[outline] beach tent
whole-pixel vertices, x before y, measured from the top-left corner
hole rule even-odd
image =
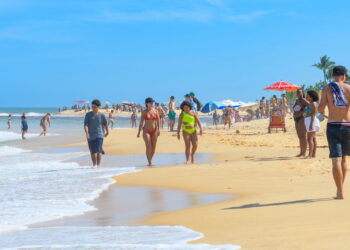
[[[288,82],[283,81],[279,81],[271,85],[264,89],[265,90],[271,90],[284,91],[293,92],[297,91],[300,87]]]
[[[202,113],[209,113],[215,110],[220,106],[223,105],[218,102],[209,102],[205,104],[201,110]]]
[[[222,106],[243,107],[247,107],[252,106],[258,104],[254,102],[249,102],[237,101],[233,101],[229,99],[221,101],[222,105],[223,104]]]

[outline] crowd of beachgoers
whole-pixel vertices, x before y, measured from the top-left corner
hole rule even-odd
[[[266,118],[270,119],[269,132],[274,128],[284,128],[286,116],[291,113],[295,122],[295,126],[300,145],[300,153],[296,156],[309,159],[316,157],[317,143],[316,134],[320,129],[320,122],[327,118],[327,137],[332,160],[334,177],[337,187],[337,198],[343,198],[342,186],[346,172],[346,156],[350,154],[350,113],[349,109],[350,93],[350,86],[345,83],[347,76],[347,71],[345,67],[339,66],[333,69],[333,81],[324,87],[321,100],[317,91],[310,90],[305,93],[303,89],[298,89],[294,105],[290,108],[284,93],[279,99],[276,95],[269,99],[262,97],[257,108],[246,108],[246,115],[241,115],[239,109],[230,105],[221,110],[221,115],[216,108],[211,112],[214,127],[222,124],[230,129],[233,123]],[[103,138],[108,136],[110,127],[112,129],[115,123],[115,113],[122,111],[131,112],[130,124],[132,128],[138,128],[137,137],[142,137],[145,143],[148,165],[152,167],[152,160],[156,151],[157,140],[167,120],[169,132],[177,132],[177,139],[183,138],[185,146],[186,163],[194,163],[196,151],[198,147],[198,136],[203,134],[202,124],[199,118],[199,113],[202,108],[202,104],[193,92],[186,94],[180,106],[176,106],[175,97],[171,96],[167,105],[158,103],[151,97],[146,98],[144,106],[130,103],[121,105],[114,105],[104,107],[108,112],[108,118],[100,111],[102,104],[98,99],[94,100],[88,105],[81,106],[77,105],[71,108],[78,110],[82,109],[86,111],[84,122],[84,128],[94,168],[100,166],[103,149]],[[50,113],[42,117],[40,124],[43,131],[39,134],[45,136],[51,124]],[[26,139],[25,135],[28,130],[28,124],[24,113],[21,118],[22,130],[22,138]],[[12,116],[8,115],[8,129],[11,129]],[[329,117],[324,115],[326,107],[328,105]],[[141,117],[137,126],[138,115]],[[307,148],[310,149],[307,155]]]

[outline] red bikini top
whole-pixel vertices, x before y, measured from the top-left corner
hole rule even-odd
[[[153,120],[159,119],[158,118],[157,113],[154,113],[153,117],[152,118],[149,114],[148,112],[145,117],[145,120],[151,120],[153,118]]]

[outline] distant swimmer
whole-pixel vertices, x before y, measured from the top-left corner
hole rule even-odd
[[[12,115],[10,114],[9,113],[7,122],[8,126],[8,130],[12,129],[11,128],[12,119]]]
[[[132,112],[130,120],[131,126],[132,128],[136,128],[137,126],[137,111],[136,107],[133,107],[132,110]]]
[[[141,119],[138,132],[137,137],[140,137],[140,134],[143,129],[143,138],[145,143],[146,149],[146,154],[149,166],[152,166],[152,160],[155,153],[158,136],[160,135],[160,120],[159,115],[156,109],[153,108],[154,102],[155,101],[151,98],[147,98],[145,101],[146,109],[143,111],[141,115]]]
[[[175,122],[176,116],[176,111],[175,113],[176,108],[175,103],[175,98],[176,97],[172,96],[170,98],[169,107],[168,105],[169,110],[168,114],[169,124],[169,129],[171,132],[174,131]]]
[[[42,135],[46,136],[46,134],[49,126],[50,128],[51,124],[51,115],[52,114],[48,113],[44,116],[43,116],[40,122],[40,128],[41,126],[43,130],[42,131],[39,136],[43,136]]]
[[[182,112],[179,118],[177,132],[177,136],[180,141],[180,132],[182,128],[184,143],[185,141],[185,146],[186,164],[195,163],[195,154],[198,146],[197,125],[200,129],[200,135],[202,135],[202,128],[201,123],[195,111],[192,110],[192,104],[188,101],[184,101],[181,105]]]
[[[322,92],[322,95],[318,110],[320,114],[324,114],[327,106],[329,113],[327,128],[327,137],[330,153],[329,157],[332,159],[332,167],[333,177],[337,188],[336,199],[344,199],[343,186],[347,170],[347,158],[350,154],[350,86],[346,84],[347,74],[347,69],[342,66],[337,66],[333,68],[332,76],[334,81],[325,86]]]
[[[22,139],[24,140],[26,139],[25,135],[28,131],[28,125],[25,114],[24,112],[21,117],[21,125]]]
[[[113,128],[115,123],[114,119],[116,118],[113,116],[114,112],[114,111],[113,108],[109,114],[108,119],[108,125],[112,131]]]
[[[99,100],[92,100],[92,111],[87,113],[85,116],[84,125],[84,129],[88,143],[92,161],[94,167],[100,167],[101,163],[102,154],[104,154],[103,147],[103,141],[105,136],[106,138],[109,134],[109,131],[106,118],[104,114],[100,113],[99,111],[101,104]]]

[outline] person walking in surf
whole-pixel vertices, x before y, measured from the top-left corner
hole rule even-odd
[[[195,111],[192,110],[192,105],[190,101],[185,101],[180,105],[182,112],[179,118],[177,132],[177,136],[180,141],[180,133],[182,128],[183,137],[185,144],[185,148],[186,164],[195,163],[195,154],[198,147],[197,126],[200,128],[200,135],[202,135],[202,128],[201,123]]]
[[[143,132],[143,138],[145,143],[146,149],[146,155],[148,162],[148,166],[152,166],[152,160],[155,153],[157,142],[158,136],[160,136],[160,119],[158,111],[153,107],[154,103],[153,99],[149,97],[145,99],[146,110],[142,111],[138,134],[137,135],[138,139],[140,136],[142,130]]]

